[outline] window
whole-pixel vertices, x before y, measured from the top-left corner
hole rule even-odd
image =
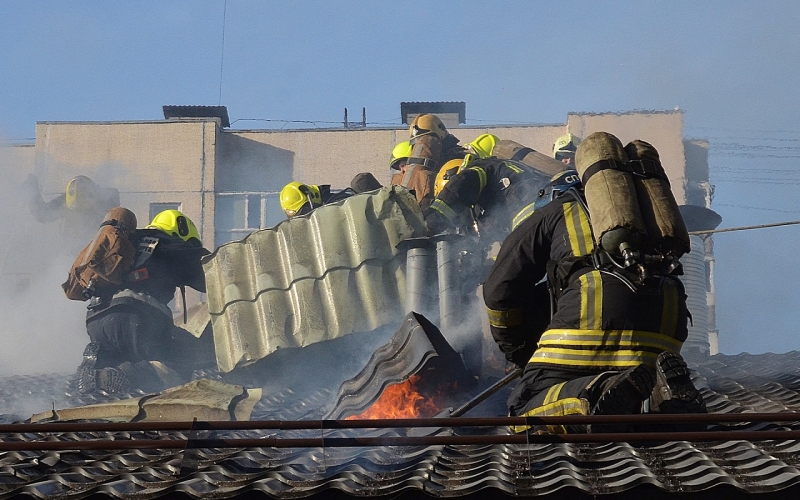
[[[149,207],[149,218],[146,222],[146,224],[153,220],[156,215],[161,212],[165,210],[181,210],[182,203],[178,202],[167,202],[165,203],[151,203]]]
[[[215,242],[216,246],[229,241],[242,239],[255,230],[274,226],[285,218],[279,202],[279,192],[239,192],[237,193],[217,193],[215,215]]]

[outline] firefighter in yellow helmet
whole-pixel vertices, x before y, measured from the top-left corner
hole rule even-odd
[[[106,188],[99,186],[89,177],[81,175],[75,177],[67,183],[63,193],[46,202],[42,198],[38,178],[30,173],[22,185],[22,191],[27,199],[29,210],[37,221],[43,223],[60,222],[60,234],[67,240],[67,247],[76,251],[94,236],[97,227],[110,209],[120,205],[120,199],[118,190],[113,188]]]
[[[195,246],[202,246],[199,233],[194,223],[179,210],[172,209],[159,212],[146,227],[146,229],[157,229],[171,236],[176,236],[185,241]]]
[[[621,269],[597,248],[581,182],[576,171],[567,171],[555,177],[540,193],[543,203],[505,239],[492,269],[484,284],[483,293],[493,337],[508,360],[524,370],[520,381],[508,399],[509,415],[514,416],[534,416],[636,414],[645,411],[667,413],[704,413],[706,409],[702,396],[692,383],[687,365],[679,353],[688,333],[686,296],[681,281],[667,268],[654,263],[647,279],[637,283],[636,273]],[[534,300],[534,285],[545,277],[552,292],[553,313],[547,312],[544,328],[532,327],[541,324],[543,313]],[[623,432],[633,430],[628,424],[608,424],[587,426],[548,426],[549,432]],[[580,145],[576,154],[580,164],[583,155]],[[527,427],[517,427],[516,432],[529,431]]]
[[[280,196],[280,202],[281,206],[288,218],[307,214],[313,210],[323,205],[343,200],[355,194],[352,188],[348,188],[334,192],[331,191],[330,185],[320,185],[306,184],[296,181],[288,183],[281,191]]]
[[[467,144],[467,150],[480,158],[486,158],[494,156],[494,149],[500,139],[495,135],[486,133],[479,136],[474,140]]]
[[[400,175],[396,173],[392,180],[392,184],[402,185],[414,191],[421,208],[426,209],[432,201],[434,188],[435,176],[441,166],[449,160],[464,158],[468,151],[458,144],[458,139],[449,132],[439,117],[433,114],[420,114],[414,119],[409,128],[409,142],[412,148],[410,156],[406,161],[405,171]]]
[[[491,157],[482,159],[468,155],[464,160],[448,162],[440,172],[439,188],[430,207],[425,213],[425,220],[429,233],[436,234],[465,220],[464,215],[471,211],[472,218],[482,237],[502,239],[512,228],[532,213],[532,205],[539,188],[547,180],[537,175],[532,169],[520,166],[514,162]]]
[[[412,144],[408,141],[403,141],[395,146],[392,151],[389,163],[390,169],[404,172],[408,159],[412,153]]]
[[[553,157],[568,166],[574,168],[575,164],[575,156],[577,148],[581,141],[579,138],[570,133],[568,133],[561,136],[555,141],[553,149]]]
[[[187,331],[175,325],[169,303],[174,299],[177,288],[183,293],[186,285],[200,292],[206,292],[205,277],[200,259],[209,253],[201,244],[198,230],[190,218],[178,210],[168,210],[157,214],[145,229],[137,229],[131,239],[137,249],[132,264],[122,285],[113,290],[101,291],[90,301],[87,316],[87,331],[91,341],[84,352],[84,359],[78,370],[78,389],[83,392],[102,390],[107,392],[126,393],[136,389],[151,392],[188,382],[194,369],[211,368],[215,362],[213,343],[204,334],[199,340]]]

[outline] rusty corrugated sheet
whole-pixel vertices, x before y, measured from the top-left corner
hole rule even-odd
[[[230,371],[239,363],[260,359],[281,347],[303,346],[355,332],[370,331],[390,323],[399,323],[403,317],[405,255],[395,248],[401,240],[425,235],[424,223],[413,195],[402,187],[392,187],[352,197],[346,200],[319,208],[307,215],[287,220],[272,228],[255,232],[243,240],[223,245],[204,260],[209,307],[214,333],[218,365],[222,371]]]

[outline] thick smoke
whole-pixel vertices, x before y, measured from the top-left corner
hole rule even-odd
[[[58,222],[43,224],[36,221],[30,212],[21,186],[27,174],[21,159],[12,148],[0,147],[0,231],[4,236],[0,246],[0,334],[3,340],[3,348],[0,352],[0,376],[48,373],[69,373],[75,370],[80,361],[83,348],[88,341],[84,320],[85,309],[84,304],[67,300],[60,286],[64,281],[75,256],[73,249],[87,243],[75,241],[61,232]]]

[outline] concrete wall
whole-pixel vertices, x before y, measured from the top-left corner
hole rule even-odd
[[[149,204],[156,202],[181,202],[182,209],[196,224],[202,235],[213,234],[213,207],[214,177],[218,128],[215,121],[182,121],[83,123],[41,122],[36,125],[35,171],[39,178],[45,199],[62,193],[68,181],[76,175],[87,175],[101,185],[119,188],[121,204],[136,212],[142,226],[149,215]]]
[[[683,113],[679,111],[668,111],[666,112],[639,112],[595,114],[568,114],[568,127],[570,132],[582,138],[598,131],[608,132],[618,137],[624,145],[633,140],[640,139],[650,143],[658,150],[661,160],[669,179],[678,204],[685,204],[687,180],[686,169],[686,159],[683,141]]]
[[[385,185],[391,178],[388,162],[392,147],[407,138],[406,126],[390,129],[238,130],[220,130],[214,118],[140,122],[41,122],[37,124],[34,171],[39,177],[46,198],[61,193],[69,180],[76,175],[87,175],[101,184],[120,189],[122,203],[136,212],[142,219],[147,218],[149,204],[157,202],[180,202],[185,213],[194,220],[208,244],[214,232],[214,204],[216,192],[253,192],[276,193],[291,180],[343,188],[360,172],[371,172]],[[566,124],[527,126],[501,125],[482,127],[457,127],[450,130],[463,144],[486,132],[519,142],[549,155],[555,139],[568,131],[582,137],[601,129],[615,134],[625,143],[638,137],[652,143],[659,151],[679,203],[685,203],[687,186],[707,177],[707,161],[704,171],[687,174],[686,152],[682,135],[683,113],[669,112],[606,114],[570,114]]]

